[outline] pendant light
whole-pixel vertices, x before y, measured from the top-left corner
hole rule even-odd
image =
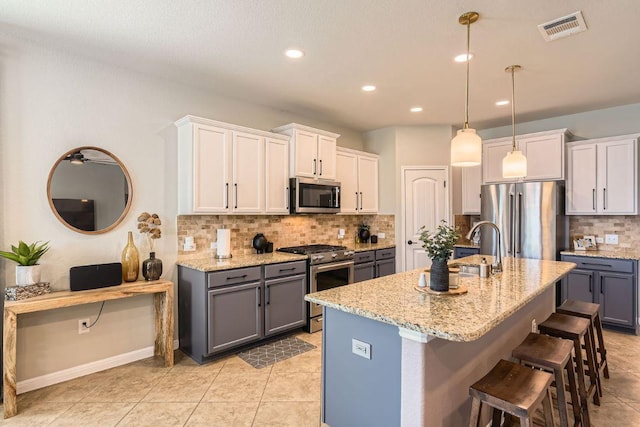
[[[514,76],[515,72],[521,69],[521,65],[511,65],[504,70],[511,73],[512,83],[512,99],[511,103],[512,107],[512,151],[508,153],[503,160],[502,167],[503,178],[524,178],[527,174],[527,159],[520,150],[516,150],[515,127],[515,78]]]
[[[468,117],[469,91],[469,66],[470,25],[478,20],[479,16],[478,12],[467,12],[459,17],[459,23],[467,26],[467,49],[466,72],[466,82],[465,119],[463,129],[457,131],[457,135],[451,140],[451,165],[463,167],[477,166],[481,163],[482,153],[482,140],[476,133],[475,129],[469,128]]]

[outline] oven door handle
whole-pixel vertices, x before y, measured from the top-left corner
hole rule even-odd
[[[332,263],[328,263],[323,265],[313,266],[312,267],[312,271],[314,272],[318,272],[334,270],[346,267],[353,267],[355,262],[351,261],[344,261],[346,262]]]

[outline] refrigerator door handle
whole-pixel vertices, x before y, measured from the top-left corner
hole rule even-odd
[[[507,254],[511,255],[513,246],[514,232],[515,223],[514,216],[514,194],[510,192],[509,197],[509,212],[508,217],[510,221],[509,228],[509,241],[504,243],[507,250]]]
[[[516,235],[515,238],[515,252],[516,256],[520,254],[521,250],[521,229],[522,207],[522,198],[523,194],[519,191],[517,198],[517,208],[515,222]]]

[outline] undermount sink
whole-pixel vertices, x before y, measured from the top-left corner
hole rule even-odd
[[[479,276],[480,272],[480,265],[471,263],[453,263],[448,266],[451,268],[455,268],[459,269],[458,274],[463,277],[468,277]]]

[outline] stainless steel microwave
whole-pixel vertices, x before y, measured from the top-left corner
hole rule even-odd
[[[340,183],[333,181],[326,181],[301,178],[290,178],[290,213],[295,214],[320,213],[338,213],[340,210]]]

